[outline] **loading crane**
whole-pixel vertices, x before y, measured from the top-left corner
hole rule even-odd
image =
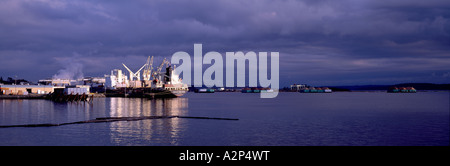
[[[154,82],[158,82],[158,84],[161,80],[161,75],[165,75],[162,73],[161,72],[161,71],[165,64],[166,66],[166,68],[170,66],[170,62],[164,58],[162,62],[156,70],[152,75]]]
[[[130,81],[136,80],[134,79],[135,77],[137,81],[138,80],[140,80],[140,71],[148,64],[144,64],[138,71],[134,72],[131,71],[126,65],[122,63],[123,66],[129,71],[130,75]]]
[[[155,77],[160,74],[161,74],[161,71],[165,64],[167,68],[168,67],[170,66],[170,62],[164,58],[162,62],[155,72],[153,73],[153,77]]]
[[[152,63],[153,65],[153,56],[150,57],[150,55],[147,60],[146,65],[143,71],[143,80],[149,81],[150,79],[151,81],[152,72],[153,68]]]

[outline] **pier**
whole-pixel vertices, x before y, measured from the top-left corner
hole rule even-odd
[[[94,95],[90,95],[82,94],[81,95],[77,94],[74,95],[74,94],[67,95],[63,94],[53,93],[46,96],[45,99],[48,99],[57,102],[81,102],[79,101],[86,102],[92,102]]]

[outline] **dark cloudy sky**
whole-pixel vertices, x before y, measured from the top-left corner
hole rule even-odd
[[[203,52],[217,51],[223,54],[227,51],[275,51],[280,53],[280,87],[295,83],[305,83],[318,86],[325,85],[389,84],[411,82],[450,83],[450,0],[307,0],[303,1],[287,0],[276,1],[268,0],[148,0],[15,0],[0,0],[0,77],[16,76],[36,82],[39,79],[52,77],[60,70],[67,69],[72,63],[81,64],[84,76],[102,76],[114,68],[123,69],[121,62],[136,70],[141,66],[149,55],[157,56],[155,60],[159,64],[163,57],[169,58],[176,51],[185,51],[193,55],[193,43],[203,43]]]

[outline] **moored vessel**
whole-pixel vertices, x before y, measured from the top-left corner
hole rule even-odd
[[[413,87],[391,87],[386,91],[389,93],[415,93],[418,91]]]
[[[309,88],[304,88],[298,91],[301,93],[332,93],[332,90],[330,88],[326,87],[320,88],[311,87]]]
[[[180,76],[175,72],[175,65],[173,69],[168,60],[164,59],[160,66],[154,72],[152,66],[153,60],[153,56],[150,60],[150,56],[145,65],[140,68],[137,72],[132,72],[125,64],[124,66],[130,73],[130,81],[125,81],[125,87],[116,88],[120,86],[117,86],[113,89],[107,89],[105,95],[108,97],[124,97],[147,98],[170,98],[179,97],[185,94],[188,90],[187,84],[182,83],[182,79],[178,77]],[[139,73],[141,69],[144,69],[144,75],[143,80],[140,80],[140,73]],[[166,72],[161,72],[161,69],[166,65]],[[122,75],[121,78],[125,78]],[[118,85],[122,84],[116,83]]]
[[[195,89],[195,93],[213,93],[216,91],[214,89],[208,88],[201,88],[199,89]]]
[[[273,91],[272,89],[268,88],[260,88],[254,87],[250,88],[246,87],[247,88],[243,88],[241,91],[241,93],[272,93]]]

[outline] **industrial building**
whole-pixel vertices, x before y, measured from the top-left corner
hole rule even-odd
[[[44,94],[53,93],[54,91],[54,87],[51,85],[0,85],[0,94],[7,95],[27,95],[32,93],[35,94]]]
[[[78,85],[74,86],[68,86],[64,88],[63,93],[69,95],[76,95],[89,94],[90,92],[90,86],[88,85]]]
[[[164,58],[162,63],[154,71],[153,66],[153,57],[149,56],[145,64],[136,71],[134,72],[124,64],[122,64],[129,74],[127,76],[121,69],[112,69],[110,75],[104,75],[104,77],[89,77],[74,79],[64,79],[56,78],[42,79],[38,81],[38,85],[5,85],[0,84],[0,95],[16,95],[41,94],[57,93],[73,94],[96,93],[104,93],[107,89],[128,88],[164,88],[164,84],[181,84],[181,79],[176,75],[171,74],[175,68],[172,69],[169,61]],[[165,65],[168,72],[161,72]],[[9,83],[11,84],[12,80],[11,77]],[[171,86],[169,89],[174,90]]]
[[[105,75],[105,83],[106,87],[112,88],[116,88],[127,87],[128,83],[128,80],[126,75],[122,73],[122,70],[118,69],[115,69],[111,70],[111,75]]]

